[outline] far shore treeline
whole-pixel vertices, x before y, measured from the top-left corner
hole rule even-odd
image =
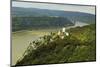
[[[60,28],[74,25],[75,24],[68,19],[69,18],[61,17],[52,17],[45,16],[41,17],[13,17],[12,20],[13,24],[12,22],[12,30],[15,31],[24,30],[37,29],[45,29],[48,28],[46,29],[53,28]]]

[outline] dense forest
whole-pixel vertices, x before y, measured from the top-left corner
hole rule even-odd
[[[59,28],[66,26],[74,25],[75,24],[68,19],[69,18],[61,17],[52,17],[48,16],[50,17],[46,16],[41,16],[43,17],[13,17],[12,20],[12,31],[26,30],[35,29],[37,29],[48,28],[46,29],[50,28],[54,28],[52,27],[56,28],[58,28],[61,27]]]
[[[57,33],[58,32],[51,32],[51,34],[50,35],[46,35],[42,37],[38,40],[37,41],[33,41],[29,46],[23,55],[22,58],[17,61],[16,66],[23,65],[31,65],[44,64],[48,64],[63,63],[78,62],[91,61],[95,61],[96,59],[96,37],[95,24],[90,24],[92,25],[89,25],[81,27],[72,28],[65,31],[69,33],[69,36],[64,36],[64,38],[63,39],[58,36]]]

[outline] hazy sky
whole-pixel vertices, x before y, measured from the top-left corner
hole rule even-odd
[[[31,8],[39,8],[44,9],[57,10],[71,11],[76,11],[88,13],[95,14],[95,7],[93,6],[84,6],[72,5],[68,5],[54,4],[41,3],[27,2],[19,2],[13,1],[12,4],[13,7],[18,7]]]

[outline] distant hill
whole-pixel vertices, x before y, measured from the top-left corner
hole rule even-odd
[[[54,10],[45,9],[31,8],[26,8],[16,7],[12,7],[12,16],[15,17],[15,16],[19,17],[23,17],[36,16],[53,16],[66,17],[70,19],[71,20],[75,21],[79,21],[87,23],[95,23],[95,15],[87,13],[79,12],[68,11]],[[67,8],[66,7],[66,9],[67,9]]]
[[[49,35],[44,35],[46,36],[42,37],[42,40],[40,39],[36,41],[33,41],[26,50],[21,59],[20,58],[16,64],[16,66],[23,65],[32,65],[47,64],[63,63],[78,62],[94,61],[96,60],[96,42],[95,38],[96,40],[95,24],[90,24],[92,25],[88,25],[83,27],[78,27],[67,30],[67,33],[68,31],[70,35],[68,36],[64,36],[64,38],[62,39],[56,34],[58,33],[52,33]],[[51,40],[52,38],[52,42]]]
[[[69,18],[61,17],[52,17],[48,16],[50,17],[46,16],[41,16],[43,17],[13,17],[12,20],[12,30],[15,31],[23,30],[27,30],[36,29],[34,30],[39,29],[47,29],[51,28],[49,29],[53,28],[51,29],[55,28],[58,29],[56,28],[60,28],[68,26],[72,26],[75,24],[68,19]]]

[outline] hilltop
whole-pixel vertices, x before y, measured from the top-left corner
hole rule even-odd
[[[31,65],[44,64],[48,64],[63,63],[78,62],[93,61],[97,60],[96,59],[96,37],[95,24],[90,24],[92,25],[89,25],[81,27],[72,28],[65,31],[65,33],[69,33],[67,35],[62,32],[60,34],[57,32],[51,32],[50,35],[46,35],[42,37],[36,41],[31,42],[29,46],[23,55],[22,58],[17,61],[16,66],[23,65]],[[63,35],[63,39],[62,37]]]

